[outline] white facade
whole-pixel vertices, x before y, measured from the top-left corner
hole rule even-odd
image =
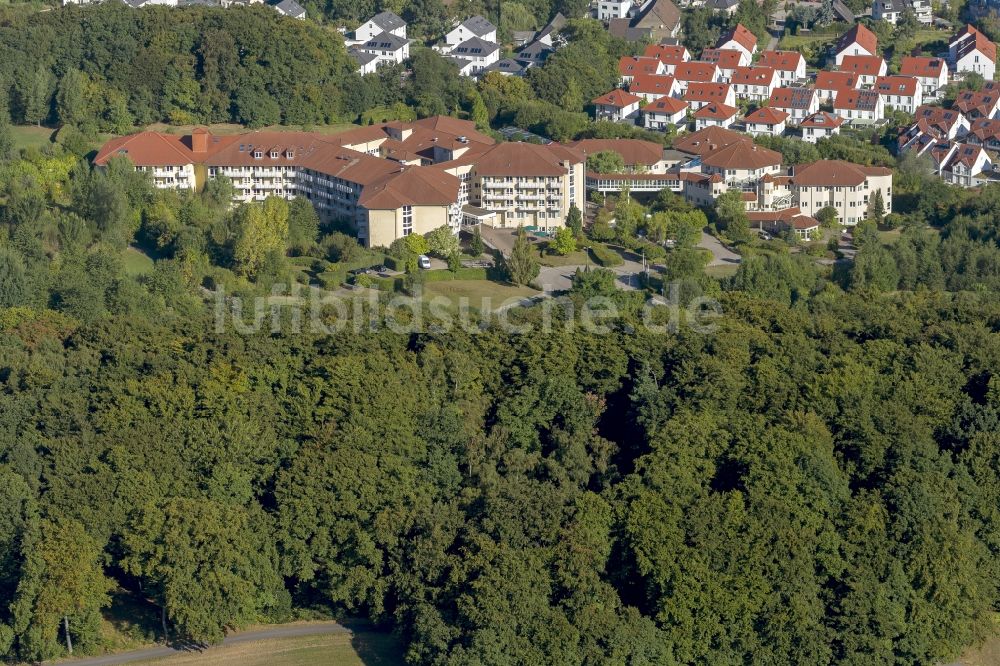
[[[607,21],[614,19],[619,19],[626,18],[632,6],[632,0],[600,0],[597,7],[597,16],[598,20]]]
[[[456,46],[472,38],[477,37],[485,41],[497,43],[497,29],[491,23],[481,16],[476,16],[458,25],[447,34],[445,40],[447,45],[452,46]]]
[[[390,12],[383,12],[360,26],[355,32],[355,40],[362,43],[367,42],[384,32],[406,39],[406,25],[401,18]]]

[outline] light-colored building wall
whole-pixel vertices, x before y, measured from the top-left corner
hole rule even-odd
[[[881,190],[886,213],[891,212],[892,196],[892,176],[869,176],[863,184],[856,186],[828,186],[808,187],[793,185],[793,194],[804,215],[815,216],[823,207],[832,206],[837,210],[838,218],[841,225],[852,226],[867,218],[870,199],[876,190]]]
[[[359,230],[359,236],[367,237],[367,244],[371,247],[387,247],[395,240],[413,233],[425,234],[439,227],[452,224],[450,206],[405,206],[397,209],[383,210],[369,210]]]
[[[497,213],[497,224],[502,227],[533,226],[548,229],[562,227],[572,205],[576,205],[581,211],[585,209],[585,173],[583,162],[568,166],[566,174],[561,176],[481,176],[472,171],[471,204]]]

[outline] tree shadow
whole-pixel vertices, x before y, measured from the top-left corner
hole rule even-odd
[[[405,644],[403,640],[395,633],[373,625],[370,621],[362,619],[340,619],[341,624],[352,631],[351,646],[362,662],[367,666],[393,666],[404,663]]]

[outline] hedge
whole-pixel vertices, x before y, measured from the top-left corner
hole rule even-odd
[[[347,279],[347,273],[346,269],[340,268],[336,270],[332,270],[322,273],[317,276],[317,280],[324,289],[330,290],[339,288]]]
[[[603,267],[613,267],[622,265],[624,262],[623,258],[616,252],[602,245],[596,244],[590,247],[590,252],[593,259],[597,264]]]

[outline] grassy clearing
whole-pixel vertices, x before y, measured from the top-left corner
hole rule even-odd
[[[500,306],[508,299],[518,299],[535,295],[540,292],[528,287],[523,287],[486,280],[457,280],[453,281],[432,282],[424,285],[424,295],[425,299],[441,296],[451,299],[456,308],[460,298],[466,298],[471,307],[481,310],[487,309],[492,310]]]
[[[787,34],[783,35],[779,41],[779,49],[784,50],[798,50],[804,47],[809,47],[826,43],[833,43],[837,38],[838,34],[822,33],[810,33],[795,35]]]
[[[562,266],[579,265],[585,265],[590,262],[589,257],[586,251],[579,250],[564,256],[544,254],[539,253],[539,263],[544,266],[558,267]]]
[[[27,149],[32,148],[39,149],[52,142],[51,138],[56,131],[51,128],[31,126],[13,126],[12,131],[14,138],[15,149]]]
[[[307,636],[242,643],[236,645],[216,647],[200,653],[184,654],[141,663],[146,665],[179,666],[311,666],[319,664],[334,666],[388,666],[402,663],[402,646],[396,638],[389,634],[370,632],[357,632],[353,634],[334,634]]]
[[[711,277],[720,278],[730,277],[736,273],[738,269],[738,265],[734,264],[721,264],[723,265],[708,266],[704,269],[706,274]]]
[[[152,271],[154,264],[153,259],[138,249],[133,247],[128,247],[124,253],[123,259],[125,271],[128,275],[135,276],[147,274]]]

